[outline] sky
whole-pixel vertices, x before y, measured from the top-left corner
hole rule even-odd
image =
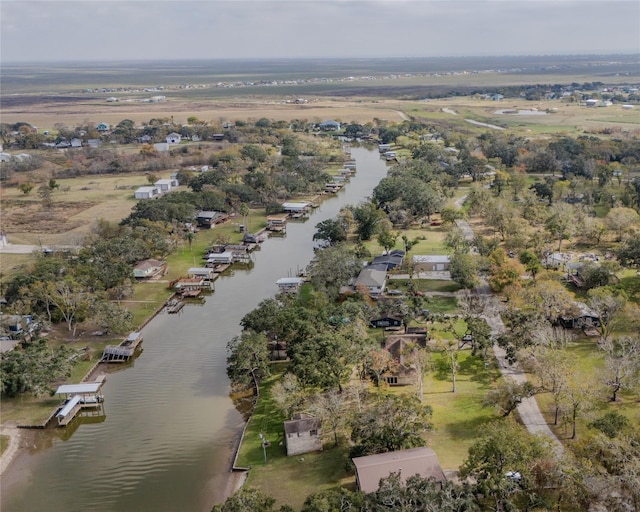
[[[66,0],[0,0],[0,58],[3,63],[25,62],[196,59],[328,58],[333,57],[420,57],[640,53],[640,2],[636,0],[463,0],[393,0],[379,1],[357,0],[303,0],[287,1],[265,0]]]

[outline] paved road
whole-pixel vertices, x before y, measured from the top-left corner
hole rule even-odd
[[[10,244],[0,245],[0,253],[13,254],[29,254],[35,251],[40,251],[42,250],[40,246],[34,245]]]
[[[525,398],[517,409],[522,422],[530,433],[541,433],[549,437],[554,445],[557,453],[563,452],[563,446],[549,427],[541,413],[535,398]],[[505,351],[496,342],[492,347],[501,372],[503,376],[512,378],[519,383],[527,382],[526,376],[518,364],[510,365],[507,360]],[[505,327],[498,312],[484,316],[491,329],[491,334],[495,339],[505,331]],[[463,220],[456,221],[458,226],[465,234],[466,239],[473,242],[474,234],[469,224]],[[481,279],[481,283],[476,289],[479,294],[487,297],[493,294],[487,282]],[[464,197],[456,201],[457,206],[461,206],[465,199]]]

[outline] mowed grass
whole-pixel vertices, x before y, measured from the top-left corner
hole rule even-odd
[[[274,496],[279,504],[288,504],[299,508],[308,495],[321,490],[343,487],[353,488],[355,484],[355,474],[344,467],[348,459],[349,443],[344,432],[339,436],[340,444],[335,447],[332,433],[324,430],[324,451],[291,457],[286,456],[283,426],[284,416],[277,408],[270,392],[272,386],[284,373],[286,365],[277,364],[273,375],[262,383],[259,400],[247,426],[244,438],[240,447],[237,466],[250,468],[247,485],[257,487]],[[478,437],[478,430],[480,426],[498,417],[493,408],[483,408],[481,404],[485,394],[494,384],[499,377],[499,371],[491,364],[486,366],[482,357],[472,357],[469,349],[459,352],[456,392],[452,392],[451,372],[440,352],[433,355],[433,370],[425,379],[423,404],[433,407],[433,430],[425,435],[426,443],[435,450],[444,469],[457,470],[467,457],[468,449]],[[413,386],[387,388],[385,392],[395,394],[414,394],[417,389]],[[260,433],[271,443],[266,448],[266,463],[262,447]]]
[[[478,438],[478,430],[480,426],[499,417],[494,409],[482,407],[483,396],[490,390],[501,374],[492,363],[486,367],[483,358],[472,356],[470,350],[459,351],[458,364],[459,368],[456,377],[456,392],[452,393],[453,383],[450,369],[443,355],[438,354],[433,357],[434,371],[426,377],[424,387],[424,403],[433,407],[433,418],[434,430],[426,435],[429,446],[433,448],[437,455],[443,468],[457,470],[467,457],[469,448]]]
[[[581,414],[577,422],[577,440],[583,439],[585,435],[595,432],[587,427],[591,421],[602,416],[608,412],[614,411],[627,416],[631,424],[640,424],[640,410],[638,406],[639,394],[624,390],[618,394],[618,399],[615,403],[610,401],[610,390],[604,388],[601,377],[604,369],[604,353],[597,346],[597,338],[590,338],[582,336],[567,346],[567,354],[575,363],[575,371],[579,380],[590,384],[595,394],[594,398],[589,400],[587,409],[591,410],[586,414]],[[568,442],[572,432],[572,427],[568,421],[562,422],[562,414],[557,425],[553,425],[554,419],[554,408],[553,397],[550,392],[536,394],[536,399],[542,413],[552,430],[561,441]],[[539,383],[536,377],[528,374],[528,379],[535,383]]]

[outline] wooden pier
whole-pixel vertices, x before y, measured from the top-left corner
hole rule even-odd
[[[101,360],[101,362],[127,362],[132,357],[133,357],[137,349],[143,340],[142,336],[140,332],[133,332],[117,346],[107,345],[104,350]]]

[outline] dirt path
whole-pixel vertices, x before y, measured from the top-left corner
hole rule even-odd
[[[0,428],[0,434],[4,435],[9,437],[9,443],[7,449],[2,454],[0,458],[0,476],[5,472],[17,455],[27,441],[25,433],[15,426],[7,425],[2,425]]]
[[[542,414],[534,397],[530,397],[523,400],[517,409],[522,422],[530,433],[541,433],[549,437],[558,453],[563,452],[563,446],[549,427]],[[505,351],[495,342],[492,348],[501,373],[504,377],[509,377],[520,383],[526,382],[527,378],[521,367],[517,364],[510,365],[507,360]],[[499,313],[484,316],[491,329],[492,336],[496,339],[506,330]],[[474,233],[469,223],[464,220],[459,220],[455,222],[464,233],[467,240],[473,243]],[[482,278],[481,283],[476,289],[479,294],[488,297],[493,295],[491,288]],[[457,199],[456,206],[461,207],[467,196]]]

